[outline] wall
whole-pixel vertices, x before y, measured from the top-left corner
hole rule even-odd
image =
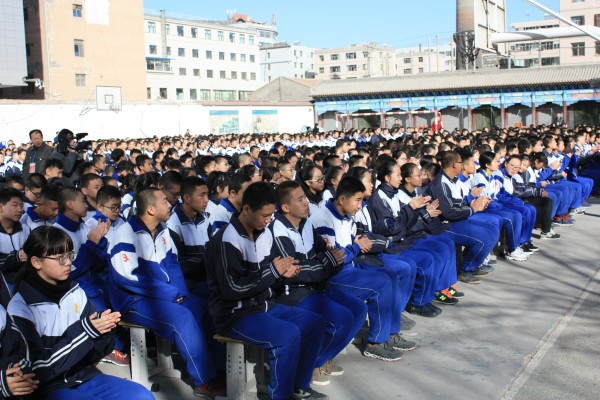
[[[51,104],[33,101],[19,104],[5,100],[0,102],[0,140],[5,141],[11,139],[17,143],[28,142],[28,131],[36,128],[42,130],[49,141],[55,133],[64,127],[76,132],[88,132],[91,139],[108,138],[145,137],[184,134],[188,128],[194,134],[208,134],[211,130],[209,112],[212,110],[237,111],[239,116],[239,127],[241,132],[251,132],[254,125],[252,110],[277,110],[277,131],[293,133],[314,125],[314,112],[312,106],[258,105],[220,105],[210,106],[195,104],[123,104],[122,111],[97,111],[93,105],[75,104]]]

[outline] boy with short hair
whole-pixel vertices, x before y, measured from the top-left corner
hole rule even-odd
[[[27,208],[21,219],[21,223],[28,226],[32,230],[43,225],[54,225],[58,211],[58,196],[61,190],[59,186],[52,184],[53,185],[48,185],[42,188],[39,199],[36,206]]]
[[[222,199],[211,215],[209,220],[213,230],[213,234],[215,234],[228,223],[233,215],[241,211],[243,195],[247,187],[251,184],[252,180],[247,174],[236,173],[230,177],[228,187],[229,193],[227,198]]]
[[[86,222],[92,218],[96,214],[97,208],[97,202],[96,197],[99,189],[103,186],[103,182],[101,177],[94,173],[88,173],[81,176],[80,181],[80,190],[84,196],[87,208],[87,213],[84,218],[84,222]]]
[[[19,222],[23,214],[23,202],[21,194],[18,190],[11,188],[4,188],[0,190],[0,271],[4,274],[8,281],[12,282],[14,275],[19,268],[27,259],[27,255],[23,252],[22,247],[30,233],[29,227]]]
[[[47,180],[42,175],[37,173],[29,174],[29,178],[26,185],[25,185],[23,201],[24,203],[24,210],[27,211],[30,207],[34,207],[38,202],[41,194],[42,188],[47,185]]]

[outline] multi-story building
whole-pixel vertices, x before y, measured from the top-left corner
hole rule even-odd
[[[93,2],[78,0],[48,0],[26,1],[20,3],[24,14],[28,79],[42,81],[43,85],[31,83],[23,88],[3,89],[2,97],[56,100],[61,101],[89,101],[96,98],[96,88],[100,86],[109,87],[119,87],[122,98],[129,101],[140,101],[145,99],[145,86],[143,12],[142,0],[114,0],[110,2]]]
[[[146,12],[144,20],[145,26],[147,86],[147,100],[185,101],[222,101],[247,100],[249,94],[259,87],[259,46],[263,37],[272,38],[275,27],[257,23],[243,15],[237,14],[225,21],[201,21],[167,16],[164,12],[158,13]]]
[[[373,43],[366,43],[359,45],[353,45],[344,48],[324,49],[315,51],[315,57],[316,77],[320,79],[347,79],[373,77],[381,77],[396,76],[395,66],[396,62],[394,49]]]
[[[271,45],[265,45],[260,48],[260,79],[262,83],[269,82],[279,77],[298,78],[315,78],[315,52],[317,49],[301,45],[298,43],[289,44],[284,42]]]
[[[5,55],[0,58],[0,88],[6,87],[19,86],[24,84],[22,80],[27,74],[26,54],[24,20],[24,10],[22,0],[0,0],[0,15],[2,15],[3,21],[0,25],[0,54]]]
[[[425,49],[421,46],[410,48],[397,49],[395,55],[396,69],[396,76],[411,75],[427,73],[436,73],[454,70],[455,68],[454,56],[455,48],[451,45],[446,45],[438,49],[426,48]]]

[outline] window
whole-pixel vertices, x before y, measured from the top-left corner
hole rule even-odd
[[[212,59],[212,51],[208,50],[206,52],[206,59]]]
[[[303,55],[303,51],[298,52],[300,53],[300,57],[304,56]]]
[[[226,71],[220,71],[220,79],[226,79]]]
[[[572,22],[578,25],[585,25],[585,20],[584,16],[572,16],[571,19]]]
[[[351,72],[353,71],[357,71],[357,65],[348,65],[347,68],[347,70]]]
[[[412,72],[410,68],[406,69],[404,69],[403,72],[405,74],[411,74],[411,72]]]
[[[322,73],[320,74],[324,73],[324,67],[320,67],[319,69],[319,73]]]
[[[339,54],[331,54],[330,56],[330,60],[334,61],[339,59]]]
[[[254,37],[253,35],[249,35],[248,39],[248,43],[251,45],[254,45]]]
[[[152,99],[152,95],[151,88],[149,87],[147,87],[147,99],[150,100]]]
[[[167,88],[159,88],[159,97],[164,100],[168,98],[167,95]]]
[[[193,69],[193,75],[197,77],[201,76],[200,75],[200,70],[198,69]]]
[[[246,54],[240,54],[240,61],[242,62],[246,62]]]
[[[76,17],[81,18],[82,16],[82,5],[78,4],[73,4],[72,13],[73,11],[73,17]]]
[[[256,73],[252,72],[250,75],[250,80],[256,80]]]
[[[600,14],[595,14],[594,17],[594,26],[599,27],[600,27]]]
[[[405,58],[404,57],[403,62],[406,64],[410,64],[411,62],[411,58],[409,57]]]
[[[179,75],[182,76],[186,76],[186,68],[179,68]]]
[[[267,52],[267,58],[270,59],[271,57],[271,53],[269,52]]]
[[[243,80],[247,80],[247,72],[241,72],[241,79]]]
[[[23,8],[24,21],[28,21],[28,8],[26,7]]]
[[[207,70],[206,75],[207,78],[213,78],[213,70]]]
[[[215,90],[214,93],[214,100],[217,101],[228,101],[235,100],[235,91],[231,90]]]
[[[424,59],[423,57],[418,57],[418,62],[421,63],[425,60]]]
[[[155,45],[149,45],[149,54],[154,55],[158,54],[157,53],[157,46]]]
[[[596,41],[595,44],[595,53],[596,55],[600,55],[600,41]]]
[[[185,48],[178,48],[178,56],[181,57],[185,57]]]
[[[271,70],[271,64],[267,64],[267,69],[270,70]]]
[[[330,72],[332,73],[336,73],[341,71],[341,70],[340,66],[334,66],[330,67]]]
[[[369,51],[363,51],[363,58],[369,58]]]
[[[217,32],[218,36],[217,40],[220,41],[224,41],[224,38],[223,31],[219,31]]]
[[[192,38],[197,38],[198,34],[198,29],[196,28],[191,28],[191,34]]]
[[[165,24],[165,31],[166,35],[170,35],[170,24]]]
[[[198,58],[199,56],[199,50],[197,49],[192,49],[192,57],[194,58]]]
[[[197,100],[197,90],[195,89],[190,89],[190,100]]]
[[[322,63],[324,60],[324,55],[319,55],[319,59]]]
[[[225,58],[224,54],[226,53],[223,52],[219,52],[219,60],[224,60]]]
[[[231,79],[237,79],[237,72],[235,71],[231,71]]]
[[[152,34],[156,33],[156,23],[154,22],[148,22],[147,28],[147,32]]]
[[[249,57],[250,63],[254,63],[255,61],[255,55],[250,55],[250,59]]]
[[[241,44],[245,44],[246,40],[245,39],[245,34],[239,34],[239,43]]]
[[[419,68],[418,71],[418,73],[424,73],[424,69],[423,68]]]
[[[573,42],[575,43],[571,43],[572,47],[572,55],[575,56],[585,56],[585,42]]]
[[[183,37],[184,35],[184,27],[180,25],[178,25],[177,28],[177,36]]]
[[[294,68],[297,68],[297,62],[293,62],[295,63],[293,64]]]
[[[83,41],[84,40],[75,39],[74,42],[74,55],[77,57],[82,57],[84,56]]]
[[[235,33],[231,32],[229,34],[229,40],[231,43],[235,43]]]
[[[295,50],[294,49],[293,54],[296,58],[297,54],[297,51]]]
[[[81,87],[86,86],[86,75],[84,74],[75,74],[75,80],[76,86]]]
[[[183,88],[176,88],[176,99],[179,100],[184,100]]]
[[[166,48],[166,56],[171,56],[171,48],[172,47],[168,46]]]
[[[230,61],[236,61],[236,53],[231,53],[230,56]]]
[[[358,58],[356,56],[356,52],[349,52],[351,53],[346,53],[345,56],[346,59],[354,59]]]
[[[204,36],[206,40],[211,40],[211,30],[209,29],[205,29],[204,32]]]
[[[203,101],[210,100],[210,90],[208,89],[200,89],[200,100],[205,100]]]

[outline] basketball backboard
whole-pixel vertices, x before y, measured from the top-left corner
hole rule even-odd
[[[96,86],[96,104],[97,110],[102,111],[121,111],[122,106],[121,91],[121,87],[111,86]]]
[[[484,52],[498,53],[504,56],[507,52],[507,46],[503,44],[499,45],[493,45],[491,38],[492,34],[500,32],[506,32],[506,0],[457,0],[457,33],[473,32],[474,36],[474,48],[480,49]]]

